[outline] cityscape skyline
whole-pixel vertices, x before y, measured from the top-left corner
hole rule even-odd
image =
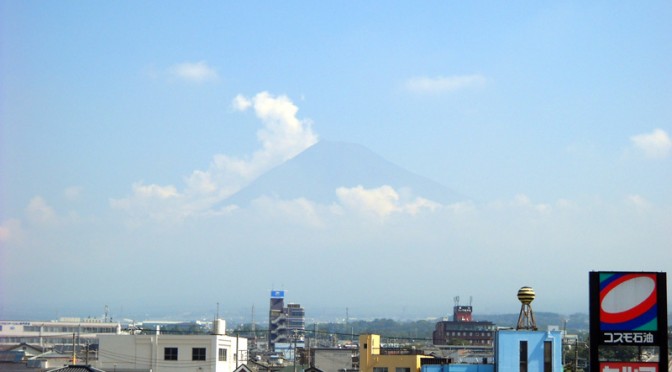
[[[397,318],[447,315],[454,295],[473,296],[477,313],[517,312],[516,291],[524,285],[536,289],[535,310],[567,314],[588,312],[588,272],[598,270],[672,272],[672,138],[671,3],[454,3],[343,4],[338,2],[273,4],[250,2],[79,3],[0,0],[0,297],[0,318],[99,313],[105,304],[120,314],[203,314],[220,302],[223,312],[242,313],[265,305],[268,291],[282,287],[305,308],[336,315],[348,307],[352,313]],[[273,185],[234,204],[231,198],[274,171]],[[328,143],[355,144],[342,151],[317,152]],[[441,188],[454,191],[457,199],[429,195]],[[421,188],[419,178],[437,188]],[[335,177],[340,173],[361,178]]]

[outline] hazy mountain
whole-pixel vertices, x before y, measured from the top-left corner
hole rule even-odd
[[[293,158],[266,173],[226,200],[227,204],[244,205],[257,198],[264,195],[287,200],[303,197],[321,203],[329,203],[337,200],[335,189],[342,187],[355,187],[360,185],[367,189],[389,185],[399,192],[411,191],[414,196],[418,196],[445,204],[464,199],[459,194],[436,182],[407,170],[384,159],[365,147],[355,144],[322,140]]]

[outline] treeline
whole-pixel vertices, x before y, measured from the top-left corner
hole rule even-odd
[[[319,332],[334,334],[340,336],[354,336],[356,339],[359,334],[375,333],[388,338],[419,339],[432,339],[432,333],[435,328],[436,321],[421,320],[415,321],[397,321],[390,319],[375,319],[370,321],[362,320],[353,321],[346,323],[322,323],[309,325],[305,328],[308,332],[316,330]]]
[[[328,338],[342,340],[357,339],[360,334],[378,334],[388,339],[411,340],[419,341],[432,339],[432,334],[439,320],[398,321],[384,318],[371,320],[355,320],[347,322],[331,322],[306,324],[305,336],[317,338]],[[570,333],[585,333],[589,327],[587,314],[564,315],[545,312],[534,313],[537,326],[540,330],[545,330],[549,326],[556,326],[561,330],[566,330]],[[474,316],[474,321],[489,321],[500,327],[506,327],[515,328],[518,318],[518,314],[504,314],[500,315],[482,315]],[[240,325],[234,332],[250,337],[252,328],[250,324]],[[264,337],[268,327],[257,325],[255,329],[257,336]]]

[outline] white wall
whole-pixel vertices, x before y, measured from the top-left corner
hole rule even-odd
[[[158,335],[158,340],[156,335],[102,335],[100,339],[98,367],[104,370],[112,372],[141,371],[164,372],[173,372],[189,370],[204,372],[230,372],[236,369],[236,337],[209,335]],[[245,363],[247,354],[247,339],[241,337],[238,341],[238,354],[244,356],[239,363]],[[206,361],[192,361],[192,348],[206,348]],[[164,360],[164,351],[165,347],[176,347],[178,351],[178,360]],[[218,361],[219,349],[227,349],[227,361]]]

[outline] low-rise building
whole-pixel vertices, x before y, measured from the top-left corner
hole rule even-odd
[[[148,372],[152,371],[173,372],[188,370],[203,372],[231,372],[247,361],[247,339],[220,334],[204,335],[164,335],[157,331],[155,334],[133,335],[101,335],[100,340],[97,366],[104,370],[120,372]]]
[[[385,348],[381,347],[380,336],[373,334],[364,334],[359,336],[359,350],[360,354],[359,361],[359,372],[420,372],[421,368],[421,360],[427,358],[432,358],[432,356],[424,355],[422,351],[413,349]]]
[[[312,348],[309,350],[310,354],[310,362],[311,366],[323,371],[352,371],[357,369],[354,366],[355,360],[357,351],[356,349],[334,348]]]
[[[121,334],[121,327],[119,323],[111,322],[106,322],[98,319],[88,318],[84,319],[78,318],[62,318],[57,321],[22,321],[0,320],[0,344],[9,345],[17,345],[22,344],[37,345],[40,347],[52,347],[58,345],[75,345],[98,344],[97,337],[101,334]]]
[[[563,370],[562,361],[562,333],[558,331],[510,330],[503,330],[497,332],[495,347],[496,372],[521,371],[531,371],[560,372]]]

